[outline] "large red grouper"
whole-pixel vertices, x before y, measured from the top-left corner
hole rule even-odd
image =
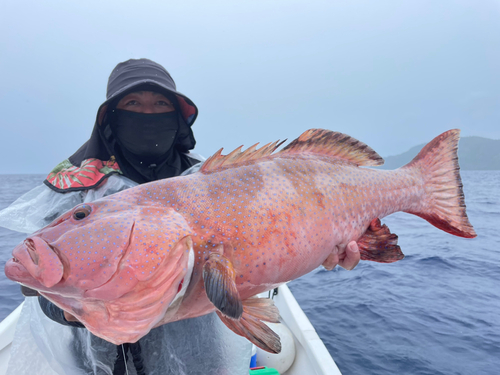
[[[408,164],[394,172],[360,167],[382,165],[384,160],[368,146],[344,134],[312,128],[280,151],[278,142],[240,152],[241,147],[224,157],[220,151],[207,160],[198,173],[144,184],[90,203],[81,204],[30,236],[13,250],[13,258],[7,262],[5,269],[7,277],[33,289],[78,319],[94,334],[115,344],[137,341],[155,327],[170,322],[204,315],[214,311],[230,329],[267,351],[280,352],[279,337],[261,321],[278,322],[279,314],[271,300],[251,297],[306,274],[321,265],[331,270],[337,262],[339,253],[351,241],[357,241],[362,259],[387,263],[404,258],[396,238],[379,219],[399,210],[420,216],[438,228],[457,236],[471,238],[477,236],[467,218],[457,156],[459,130],[446,131],[432,141]]]

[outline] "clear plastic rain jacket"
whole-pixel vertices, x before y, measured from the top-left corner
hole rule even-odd
[[[200,156],[187,152],[196,145],[191,127],[199,112],[191,100],[176,90],[174,81],[162,66],[146,59],[122,62],[113,70],[108,82],[107,99],[99,108],[91,137],[76,153],[56,167],[49,175],[42,186],[37,187],[23,195],[10,206],[0,212],[0,225],[9,229],[29,234],[45,226],[60,215],[80,203],[89,202],[151,180],[191,173],[199,167]],[[93,335],[85,328],[73,327],[81,325],[66,322],[60,309],[48,301],[43,302],[45,315],[36,297],[27,297],[17,327],[7,374],[110,374],[117,375],[126,374],[149,375],[162,374],[247,375],[251,352],[251,343],[229,330],[214,313],[202,317],[170,323],[154,329],[147,335],[138,341],[139,345],[128,345],[116,346]],[[109,126],[106,113],[115,106],[118,100],[130,91],[158,89],[173,98],[179,118],[179,128],[174,146],[167,159],[155,168],[155,179],[148,176],[149,170],[138,170],[120,152]]]

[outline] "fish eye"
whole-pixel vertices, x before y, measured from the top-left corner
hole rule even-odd
[[[73,218],[76,220],[80,220],[84,219],[91,214],[91,206],[87,205],[82,205],[74,210],[73,214]]]

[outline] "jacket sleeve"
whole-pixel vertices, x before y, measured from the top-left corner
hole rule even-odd
[[[183,176],[198,172],[201,167],[206,159],[202,156],[198,154],[194,153],[189,153],[185,155],[190,159],[192,166],[188,168],[181,173],[181,176]]]
[[[81,203],[94,201],[98,199],[116,193],[138,184],[129,179],[118,175],[111,175],[103,184],[97,188],[85,191],[79,191],[64,193],[57,192],[42,184],[29,191],[20,197],[9,206],[0,212],[0,226],[15,231],[30,234],[44,227],[61,215],[72,208]]]
[[[86,328],[83,324],[79,322],[70,322],[65,319],[63,310],[58,307],[48,300],[42,296],[38,296],[38,300],[41,308],[45,315],[52,320],[63,325],[71,326],[81,328]]]
[[[42,184],[24,194],[15,201],[9,206],[0,212],[0,226],[11,230],[28,234],[41,229],[63,213],[72,208],[83,201],[83,196],[82,192],[73,192],[65,194],[58,193],[52,190],[48,186]]]

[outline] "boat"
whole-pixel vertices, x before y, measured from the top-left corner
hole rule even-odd
[[[261,351],[257,351],[257,367],[264,367],[273,368],[275,363],[287,362],[287,369],[279,375],[341,375],[340,371],[311,323],[303,311],[286,284],[269,293],[280,311],[283,325],[288,328],[284,330],[292,334],[288,336],[280,334],[282,341],[283,347],[291,347],[295,349],[275,355]],[[6,375],[7,368],[10,357],[10,350],[14,337],[15,329],[24,302],[0,323],[0,375]],[[254,375],[258,375],[259,371],[253,370]],[[268,297],[267,292],[260,296]],[[289,356],[284,360],[283,355]]]

